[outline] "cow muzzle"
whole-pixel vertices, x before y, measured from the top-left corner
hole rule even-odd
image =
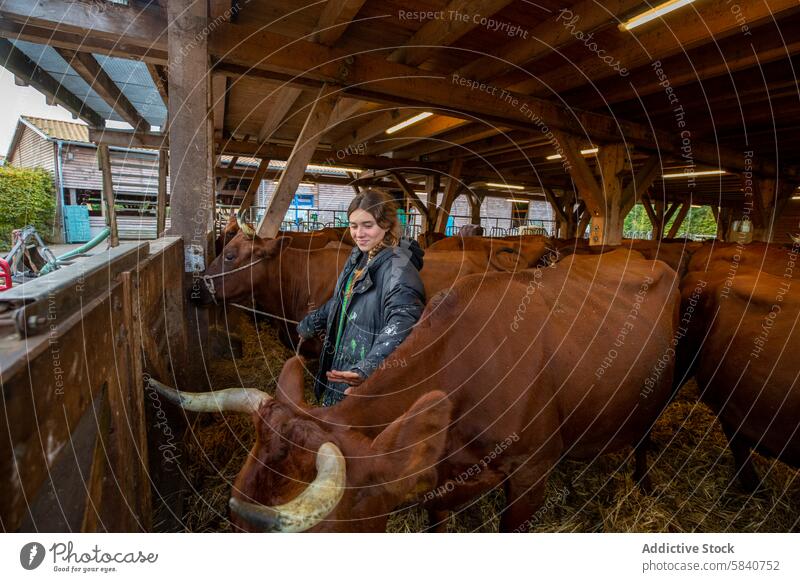
[[[313,482],[299,495],[287,503],[276,506],[270,506],[247,502],[235,497],[230,498],[229,505],[232,512],[256,529],[266,532],[274,532],[293,533],[306,531],[321,522],[332,512],[343,496],[346,482],[346,465],[344,457],[338,447],[329,441],[321,445],[316,455],[316,463],[317,475]]]

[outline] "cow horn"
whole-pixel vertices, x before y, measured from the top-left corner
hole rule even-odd
[[[237,213],[237,222],[241,232],[248,238],[254,238],[256,233],[252,226],[248,225]]]
[[[262,531],[291,533],[305,531],[322,521],[338,504],[344,493],[346,478],[346,466],[344,457],[338,447],[329,441],[320,446],[316,456],[317,475],[313,482],[299,495],[287,503],[275,507],[247,502],[235,497],[229,500],[231,511]]]
[[[204,393],[184,392],[173,389],[149,377],[148,382],[150,386],[173,403],[178,405],[186,410],[198,412],[229,412],[252,413],[257,411],[262,403],[271,399],[270,395],[257,389],[249,388],[234,388]]]

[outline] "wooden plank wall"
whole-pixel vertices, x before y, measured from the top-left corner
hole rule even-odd
[[[183,292],[181,279],[169,275],[183,269],[183,245],[178,237],[156,241],[135,270],[123,272],[78,312],[61,316],[53,305],[51,332],[26,339],[25,365],[16,367],[18,372],[2,378],[3,399],[0,432],[0,478],[4,495],[0,496],[0,527],[5,531],[98,531],[103,532],[148,531],[152,528],[151,477],[158,474],[161,460],[151,457],[164,440],[164,421],[147,421],[158,416],[143,387],[143,372],[175,385],[186,370],[186,331],[183,319]],[[172,445],[182,438],[182,419],[174,420]],[[6,336],[2,347],[13,349]]]

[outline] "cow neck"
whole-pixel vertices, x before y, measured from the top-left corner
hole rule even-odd
[[[349,426],[372,439],[389,424],[408,410],[418,398],[434,389],[444,388],[446,379],[441,376],[441,371],[431,374],[431,370],[442,370],[440,363],[440,342],[432,343],[429,338],[428,329],[417,328],[385,361],[385,365],[377,370],[360,386],[355,389],[355,394],[347,396],[343,401],[331,407],[322,407],[315,410],[315,416],[336,426]],[[424,360],[418,354],[412,361],[412,356],[420,351],[419,346],[426,346]],[[406,365],[398,365],[404,361]],[[359,398],[359,394],[366,397]]]
[[[307,313],[310,296],[309,291],[309,285],[299,274],[308,273],[311,251],[302,250],[290,247],[279,256],[276,268],[276,274],[280,283],[274,290],[276,294],[274,305],[276,309],[286,317],[296,320],[302,319]]]

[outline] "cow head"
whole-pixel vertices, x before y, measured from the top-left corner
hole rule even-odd
[[[240,221],[238,233],[227,243],[222,252],[207,268],[203,277],[205,288],[201,297],[201,303],[219,299],[235,301],[251,296],[256,282],[266,276],[266,265],[291,246],[292,237],[281,237],[274,239],[265,239],[256,235],[252,226]]]
[[[217,411],[226,410],[251,414],[256,430],[256,441],[234,484],[230,505],[233,524],[243,531],[385,531],[388,515],[393,509],[433,487],[436,482],[436,465],[443,452],[452,406],[444,393],[437,391],[425,394],[375,436],[369,436],[350,419],[341,404],[325,409],[308,407],[303,400],[303,359],[295,356],[285,364],[279,380],[275,399],[257,390],[243,388],[196,394],[175,391],[151,379],[150,383],[163,395],[186,409],[197,411]]]

